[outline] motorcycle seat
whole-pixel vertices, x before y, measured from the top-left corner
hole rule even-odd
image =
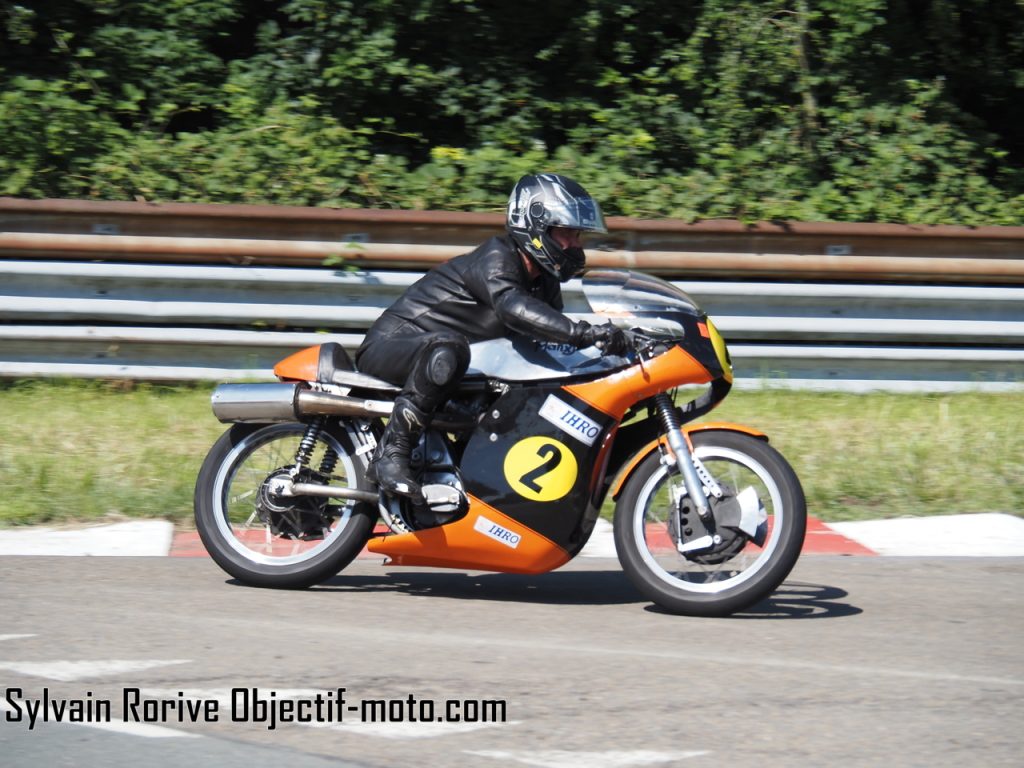
[[[399,393],[400,388],[386,381],[358,372],[353,362],[345,349],[339,342],[328,342],[320,345],[317,373],[317,381],[323,383],[329,383],[352,388],[367,389],[389,394]]]

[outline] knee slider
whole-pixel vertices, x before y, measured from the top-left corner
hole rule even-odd
[[[460,356],[457,350],[447,344],[439,346],[432,350],[428,358],[426,369],[427,376],[430,382],[436,386],[446,387],[461,377],[465,370],[465,365],[460,365]]]

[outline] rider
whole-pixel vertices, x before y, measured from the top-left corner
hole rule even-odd
[[[368,475],[387,493],[422,499],[420,488],[411,475],[408,458],[433,414],[456,389],[470,362],[470,343],[502,337],[512,332],[543,340],[570,344],[578,348],[600,344],[607,352],[622,353],[626,344],[624,333],[612,325],[596,326],[564,316],[560,284],[582,273],[585,263],[581,232],[607,232],[598,203],[576,182],[557,174],[524,175],[515,186],[508,202],[505,237],[494,236],[474,250],[436,267],[405,291],[373,324],[356,354],[358,369],[402,387],[387,426],[368,467]]]

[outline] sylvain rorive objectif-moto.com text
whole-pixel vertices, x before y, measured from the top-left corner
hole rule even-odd
[[[146,696],[139,687],[123,687],[119,700],[97,697],[91,690],[78,697],[54,696],[46,686],[35,696],[28,696],[22,688],[10,687],[5,690],[3,705],[5,723],[23,723],[31,731],[40,723],[56,722],[79,723],[215,723],[225,721],[236,723],[253,723],[274,731],[279,724],[344,723],[347,716],[349,721],[395,723],[420,722],[506,722],[506,701],[499,699],[447,699],[438,701],[409,694],[402,698],[349,700],[343,687],[300,695],[280,695],[277,691],[248,687],[235,687],[222,697],[189,696],[183,690],[170,697]]]

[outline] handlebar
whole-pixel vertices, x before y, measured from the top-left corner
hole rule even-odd
[[[667,349],[668,343],[666,339],[662,339],[652,336],[634,328],[635,329],[622,329],[632,350],[642,359],[647,359],[663,352]]]

